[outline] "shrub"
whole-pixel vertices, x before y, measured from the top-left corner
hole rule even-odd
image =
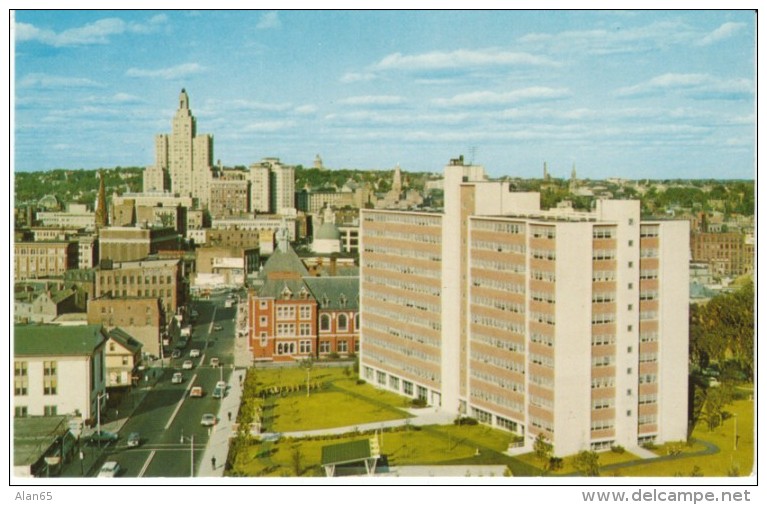
[[[563,459],[559,457],[553,457],[553,456],[549,458],[548,465],[548,469],[552,471],[557,471],[562,469],[563,467]]]
[[[477,419],[470,417],[459,417],[454,420],[454,424],[459,426],[463,425],[467,425],[472,426],[479,424],[478,423]]]
[[[612,445],[611,447],[611,451],[614,453],[621,454],[625,453],[625,449],[623,446],[619,445]]]
[[[357,385],[362,385],[366,384],[366,381],[363,379],[358,379],[356,382]]]
[[[415,398],[411,400],[411,406],[416,408],[420,408],[428,406],[427,405],[427,403],[425,399],[421,398]]]

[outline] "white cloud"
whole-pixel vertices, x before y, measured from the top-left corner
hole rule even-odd
[[[341,77],[340,81],[345,83],[362,82],[370,81],[376,78],[376,75],[373,73],[355,73],[351,72],[347,73]]]
[[[268,132],[273,132],[285,130],[291,130],[296,128],[296,122],[292,120],[275,120],[273,121],[265,121],[255,122],[248,124],[243,127],[243,131]]]
[[[73,28],[57,33],[51,30],[41,29],[27,23],[16,23],[15,28],[17,42],[35,41],[56,47],[61,47],[108,43],[111,36],[123,34],[127,32],[138,33],[149,33],[155,31],[160,24],[164,24],[167,20],[167,15],[156,15],[149,20],[148,24],[134,23],[128,23],[118,18],[104,18],[77,28]]]
[[[299,106],[294,109],[294,112],[297,114],[304,115],[308,115],[316,113],[318,109],[315,105],[306,105]]]
[[[18,87],[25,88],[89,88],[100,87],[100,84],[88,78],[83,78],[59,76],[43,74],[29,74],[21,79],[18,84]]]
[[[413,55],[404,55],[400,53],[396,53],[386,56],[372,68],[379,70],[426,70],[457,69],[496,66],[527,65],[538,66],[542,65],[551,66],[557,64],[553,61],[544,57],[537,56],[527,53],[486,49],[484,50],[458,50],[450,52],[438,51]]]
[[[446,98],[434,99],[433,104],[441,106],[471,106],[494,105],[511,103],[523,101],[544,100],[559,99],[567,97],[571,95],[570,91],[565,88],[530,87],[502,93],[490,91],[481,91],[456,95],[451,98]]]
[[[395,105],[404,103],[404,99],[400,96],[382,95],[369,95],[367,96],[356,96],[343,99],[338,101],[339,104],[350,105]]]
[[[704,46],[712,44],[728,38],[732,36],[746,27],[746,23],[727,22],[718,27],[717,29],[703,37],[699,44]]]
[[[653,78],[645,82],[636,85],[617,89],[616,94],[623,97],[633,97],[672,92],[687,92],[694,98],[740,96],[753,93],[753,82],[748,79],[723,79],[707,74],[690,74],[668,73]]]
[[[155,78],[170,80],[175,79],[202,72],[205,68],[196,63],[186,63],[163,69],[149,70],[147,69],[131,68],[126,71],[126,75],[130,77]]]
[[[277,28],[281,27],[281,22],[278,16],[278,13],[274,11],[269,11],[271,12],[264,13],[259,20],[256,26],[257,29],[270,29]]]

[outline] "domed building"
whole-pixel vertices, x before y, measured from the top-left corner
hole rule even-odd
[[[334,214],[330,208],[326,206],[323,217],[321,226],[316,227],[312,243],[312,252],[319,254],[328,254],[341,252],[341,233],[334,223],[335,219]]]

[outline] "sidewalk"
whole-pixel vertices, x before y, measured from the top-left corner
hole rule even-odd
[[[196,476],[201,477],[223,477],[229,448],[229,441],[233,425],[236,421],[242,393],[242,382],[244,382],[246,370],[238,369],[231,374],[226,394],[221,402],[218,414],[219,421],[215,426],[207,444]],[[215,467],[211,463],[215,457]]]

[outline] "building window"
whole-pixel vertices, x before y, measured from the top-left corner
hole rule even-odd
[[[417,386],[418,395],[418,399],[423,401],[427,401],[427,390],[425,387],[421,386]]]
[[[311,324],[309,323],[299,323],[299,335],[302,336],[310,336],[311,334]]]
[[[354,318],[355,329],[358,330],[360,329],[360,315],[361,314],[357,313]]]
[[[385,385],[386,383],[386,375],[385,373],[381,371],[377,371],[376,374],[376,379],[378,384],[381,385]]]
[[[15,396],[26,396],[28,393],[28,385],[27,362],[20,362],[18,361],[14,363],[14,392]]]
[[[407,395],[412,396],[413,394],[413,383],[408,381],[403,381],[403,392]]]
[[[338,317],[337,330],[340,331],[347,331],[348,327],[348,317],[344,314],[340,314]]]
[[[322,353],[329,353],[330,351],[330,342],[328,341],[321,341],[319,345],[319,352]]]
[[[15,409],[14,413],[15,417],[19,417],[19,418],[23,417],[27,417],[28,413],[27,406],[16,406]]]
[[[399,378],[390,375],[389,380],[389,387],[394,390],[398,391],[399,389],[399,385],[400,383]]]
[[[55,405],[47,405],[45,406],[44,407],[44,416],[56,416],[57,414],[57,406]]]
[[[299,343],[299,353],[303,354],[307,354],[312,352],[312,348],[311,341],[309,340],[301,340]]]
[[[268,320],[267,316],[260,316],[259,319],[259,326],[263,327],[268,325]]]
[[[338,341],[338,352],[341,353],[347,353],[348,349],[348,345],[347,341],[343,340],[339,340],[341,341]]]
[[[303,305],[305,306],[300,306],[299,311],[300,309],[300,319],[305,320],[311,319],[311,306],[309,305]]]
[[[330,331],[330,316],[327,314],[322,314],[320,317],[320,330],[323,331]]]
[[[267,344],[267,332],[265,332],[261,331],[259,336],[260,340],[260,343],[261,347],[265,347]]]

